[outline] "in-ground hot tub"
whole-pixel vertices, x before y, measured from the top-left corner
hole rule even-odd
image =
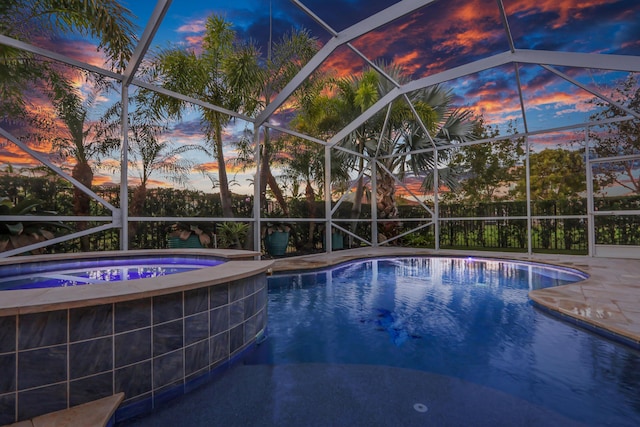
[[[266,272],[273,262],[252,260],[260,254],[246,251],[202,250],[185,249],[168,251],[137,251],[22,257],[0,260],[0,269],[10,269],[16,277],[35,275],[46,265],[48,278],[71,280],[62,286],[0,291],[0,425],[17,422],[121,392],[125,392],[125,399],[116,415],[116,419],[125,419],[150,410],[162,402],[192,389],[251,349],[265,328],[267,295]],[[205,265],[193,270],[164,274],[150,273],[153,277],[131,279],[125,272],[143,272],[151,259],[168,256],[201,260]],[[91,265],[103,264],[106,259],[115,260],[113,271],[105,276],[104,272],[83,277]],[[65,270],[57,276],[51,265],[64,265]],[[124,280],[100,280],[117,276]],[[136,260],[148,260],[142,267]],[[69,266],[69,262],[81,267],[76,269]],[[160,269],[175,268],[164,264]],[[78,281],[87,284],[76,287]]]
[[[203,268],[213,267],[222,264],[226,260],[209,256],[185,255],[172,255],[161,254],[144,256],[124,256],[104,257],[92,259],[43,261],[0,266],[0,291],[7,290],[14,290],[108,284],[113,282],[151,278],[197,270]]]

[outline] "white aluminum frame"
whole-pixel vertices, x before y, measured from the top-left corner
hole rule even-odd
[[[395,100],[402,98],[414,109],[408,95],[413,91],[467,76],[486,70],[510,64],[514,65],[521,112],[524,123],[524,133],[516,136],[526,138],[527,217],[500,217],[500,219],[526,219],[528,224],[528,252],[532,253],[531,230],[532,220],[543,218],[532,216],[530,203],[529,136],[562,130],[584,128],[586,136],[591,126],[625,120],[640,119],[640,113],[620,105],[604,95],[581,84],[555,67],[577,67],[632,72],[640,72],[640,56],[634,56],[529,50],[516,48],[502,0],[497,0],[498,11],[503,24],[508,46],[506,51],[401,85],[387,75],[368,57],[352,45],[352,41],[393,21],[408,15],[440,0],[403,0],[341,31],[335,31],[300,0],[290,1],[328,32],[330,38],[319,51],[266,107],[255,118],[153,85],[135,78],[136,73],[172,3],[172,0],[158,0],[126,70],[121,74],[85,63],[45,49],[1,35],[0,43],[113,79],[120,82],[123,107],[121,157],[121,207],[115,207],[59,169],[45,157],[33,150],[0,127],[0,135],[16,145],[113,212],[111,217],[28,217],[21,220],[38,219],[106,221],[108,224],[17,250],[1,253],[0,258],[111,228],[118,228],[121,232],[121,249],[128,249],[128,222],[133,221],[171,221],[177,218],[130,217],[128,212],[127,127],[127,106],[130,86],[135,85],[241,119],[253,124],[256,149],[255,156],[257,168],[260,164],[259,135],[261,127],[269,128],[324,145],[325,153],[325,235],[328,251],[331,252],[331,229],[335,228],[372,246],[377,246],[433,224],[435,228],[436,249],[439,249],[439,221],[449,221],[457,218],[438,218],[438,170],[434,170],[434,209],[420,203],[430,217],[422,219],[429,222],[384,242],[378,242],[377,227],[375,164],[385,156],[365,157],[371,171],[372,203],[372,234],[369,242],[340,226],[340,222],[357,222],[362,220],[334,220],[333,215],[343,198],[332,209],[330,167],[332,150],[343,150],[362,157],[336,144]],[[396,85],[392,90],[326,142],[267,122],[303,82],[337,49],[344,45]],[[552,128],[531,132],[528,127],[519,68],[520,64],[537,65],[601,99],[622,109],[628,116],[604,121]],[[253,218],[179,218],[184,221],[248,221],[253,223],[254,250],[259,250],[261,217],[258,203],[260,170],[256,169]],[[594,216],[604,213],[593,211],[593,191],[591,165],[599,160],[588,160],[586,169],[589,233],[589,254],[594,255]],[[515,136],[502,136],[456,145],[461,146],[492,142]],[[433,151],[437,162],[439,148],[432,140],[433,147],[413,153]],[[316,219],[293,218],[292,222],[320,221]],[[585,154],[589,159],[589,149],[587,144]],[[426,128],[422,125],[424,132],[431,138]],[[6,216],[1,218],[9,221],[13,218]]]

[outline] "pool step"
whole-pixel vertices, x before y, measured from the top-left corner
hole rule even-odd
[[[114,395],[62,410],[39,416],[29,420],[11,424],[5,427],[102,427],[106,426],[109,421],[124,398],[124,393],[119,393]]]

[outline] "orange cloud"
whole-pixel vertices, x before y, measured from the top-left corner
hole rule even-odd
[[[452,8],[437,8],[428,6],[397,22],[391,23],[380,29],[366,34],[355,40],[354,44],[366,54],[374,57],[382,52],[393,57],[394,62],[401,63],[407,71],[416,72],[422,70],[421,76],[444,70],[446,64],[452,61],[460,62],[460,56],[477,56],[487,51],[487,43],[499,41],[504,36],[497,7],[486,7],[486,0],[466,1],[463,6]],[[425,58],[429,61],[425,65]],[[397,51],[403,48],[403,52]]]
[[[148,178],[146,186],[148,188],[173,188],[173,183],[168,182],[163,180],[156,180],[158,179]],[[128,177],[128,186],[131,188],[139,186],[142,180],[138,177]]]
[[[205,31],[206,27],[206,19],[196,19],[185,24],[179,27],[176,31],[179,33],[201,33]]]
[[[414,196],[421,196],[424,192],[422,188],[422,181],[417,178],[413,177],[411,178],[405,179],[404,186],[396,186],[396,195],[411,200],[415,201]]]
[[[328,74],[333,76],[336,78],[343,78],[351,75],[360,73],[365,66],[365,61],[357,55],[350,49],[346,47],[341,47],[332,53],[322,64],[319,69],[320,73]]]
[[[41,47],[91,65],[102,68],[109,68],[108,62],[103,52],[99,50],[97,45],[85,40],[69,40],[59,39],[53,40],[42,38],[38,38],[30,41]]]
[[[394,56],[394,63],[399,65],[409,74],[413,74],[423,67],[422,66],[419,61],[421,56],[420,56],[419,52],[414,50],[402,56]]]
[[[235,163],[236,158],[227,158],[225,163],[226,167],[227,174],[233,174],[245,172],[243,171],[241,166]],[[205,163],[200,163],[197,167],[197,172],[203,171],[216,174],[220,171],[219,170],[217,162],[207,162]]]
[[[4,163],[10,164],[15,167],[26,168],[38,167],[43,165],[40,161],[36,159],[16,145],[9,141],[6,141],[6,145],[4,142],[0,148],[0,160]],[[53,148],[50,140],[44,140],[37,144],[27,141],[26,145],[33,150],[46,157],[52,157],[51,154],[55,152]]]
[[[545,93],[537,92],[534,94],[529,94],[528,97],[525,91],[526,100],[524,105],[530,108],[541,108],[547,105],[562,106],[575,106],[579,104],[586,105],[586,102],[594,97],[587,92],[574,90],[570,92]]]
[[[19,169],[26,168],[30,168],[36,166],[41,166],[40,162],[37,161],[29,156],[25,156],[24,153],[16,153],[2,149],[0,149],[0,163],[6,167],[10,165],[14,168]]]
[[[202,48],[202,44],[204,37],[205,36],[199,35],[195,35],[193,36],[189,36],[185,37],[186,42],[187,46],[193,50],[197,55],[201,54],[203,50]]]
[[[554,149],[559,147],[565,149],[574,149],[578,148],[577,141],[582,141],[584,138],[584,133],[580,131],[559,132],[549,133],[531,136],[529,137],[529,141],[534,152],[538,152],[548,148]]]
[[[505,10],[508,15],[516,15],[525,16],[540,13],[547,13],[551,12],[556,14],[557,18],[548,24],[553,28],[558,28],[564,25],[571,19],[575,19],[580,20],[583,16],[583,10],[596,6],[601,6],[608,3],[615,3],[619,0],[537,0],[534,2],[530,0],[513,0],[505,3]]]
[[[119,183],[114,182],[112,176],[104,175],[100,174],[96,174],[93,178],[93,185],[98,186],[116,185]]]

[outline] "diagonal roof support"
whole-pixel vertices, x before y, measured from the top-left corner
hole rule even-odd
[[[431,86],[471,74],[503,65],[511,62],[512,52],[506,52],[487,58],[483,59],[417,80],[410,82],[399,88],[394,89],[384,96],[352,122],[340,131],[329,140],[329,145],[334,145],[376,114],[389,103],[402,95],[422,88]]]
[[[258,126],[262,125],[323,62],[335,50],[342,45],[347,43],[365,34],[389,23],[413,12],[427,5],[432,3],[437,0],[403,0],[342,31],[328,41],[320,50],[282,90],[270,104],[257,117],[255,121]]]
[[[332,37],[336,37],[338,34],[334,29],[319,17],[300,1],[298,0],[291,0],[294,4],[315,21],[328,32],[330,33]]]
[[[590,88],[558,70],[550,66],[544,65],[540,65],[545,69],[553,73],[567,81],[575,85],[599,98],[627,113],[639,119],[640,119],[640,113],[635,111],[612,99],[604,95],[597,91]]]
[[[133,78],[131,83],[136,86],[138,86],[158,93],[164,95],[178,99],[182,101],[198,105],[204,108],[220,112],[220,113],[249,122],[255,122],[252,118],[241,113],[236,112],[196,98],[178,93],[160,86],[140,80],[136,78]]]
[[[523,119],[523,123],[525,132],[529,132],[527,117],[523,94],[522,85],[519,68],[519,64],[514,62],[514,66],[518,91],[519,100],[521,112]]]
[[[508,51],[445,71],[410,82],[397,89],[391,91],[344,128],[328,141],[330,145],[334,145],[356,129],[376,114],[390,102],[399,96],[422,88],[432,86],[444,82],[514,62],[540,65],[544,64],[562,66],[640,72],[640,57],[620,55],[543,51],[526,50],[517,49],[513,52]]]
[[[118,212],[117,208],[73,177],[65,172],[59,167],[50,162],[46,156],[39,152],[32,149],[23,142],[19,140],[3,128],[0,126],[0,135],[8,140],[17,146],[25,152],[52,170],[61,177],[71,183],[84,193],[104,206],[112,212]]]
[[[512,61],[531,64],[541,64],[585,68],[590,68],[620,71],[627,71],[640,72],[640,57],[636,56],[605,54],[548,51],[536,50],[526,50],[516,49],[513,55]]]
[[[515,52],[515,46],[511,30],[508,21],[503,2],[503,0],[497,0],[497,2],[501,18],[507,38],[508,42],[511,52]]]
[[[49,50],[37,47],[27,43],[13,39],[4,35],[0,34],[0,43],[9,46],[54,60],[72,66],[109,77],[118,81],[123,79],[122,75],[106,69],[88,64],[84,62],[76,60],[61,54],[53,52]]]
[[[153,12],[149,20],[142,36],[124,72],[124,79],[123,83],[126,87],[130,84],[142,61],[147,51],[171,4],[173,0],[158,0]]]

